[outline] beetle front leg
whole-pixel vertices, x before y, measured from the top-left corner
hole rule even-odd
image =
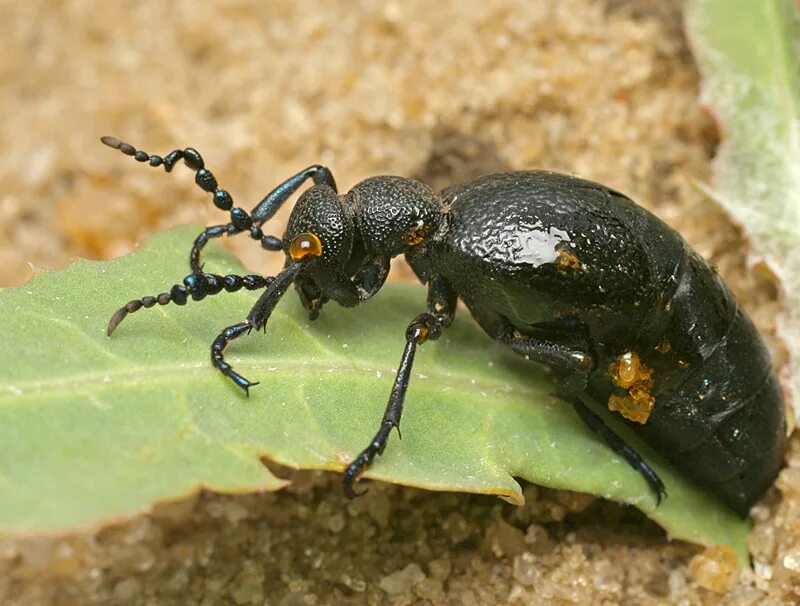
[[[249,320],[225,328],[214,340],[211,347],[211,356],[212,364],[225,376],[232,380],[249,398],[249,388],[258,384],[258,382],[252,382],[234,370],[230,364],[224,359],[224,350],[231,341],[245,334],[249,334],[253,327]]]
[[[297,276],[301,267],[299,262],[288,266],[274,278],[270,278],[266,291],[259,298],[249,313],[245,321],[225,328],[212,343],[211,350],[211,360],[213,365],[224,375],[230,379],[249,396],[249,387],[258,384],[250,381],[235,371],[229,363],[224,359],[224,350],[231,341],[249,333],[254,329],[258,330],[262,329],[266,330],[266,324],[272,312],[281,298]]]
[[[428,311],[416,317],[408,326],[405,334],[406,342],[387,406],[379,429],[370,443],[345,470],[343,481],[343,489],[348,499],[364,494],[354,491],[353,486],[360,476],[372,463],[375,457],[383,453],[393,428],[397,428],[399,435],[399,425],[417,346],[428,340],[437,340],[444,329],[451,324],[454,316],[457,298],[449,285],[442,278],[436,278],[429,283],[428,302]]]

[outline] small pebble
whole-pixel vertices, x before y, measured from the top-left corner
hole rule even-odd
[[[379,583],[380,588],[390,595],[397,595],[405,593],[411,590],[413,586],[423,581],[427,577],[416,563],[410,563],[404,568],[382,578]]]

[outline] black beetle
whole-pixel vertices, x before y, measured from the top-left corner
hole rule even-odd
[[[233,206],[232,196],[220,188],[198,152],[190,147],[162,157],[148,154],[114,138],[104,137],[101,142],[141,161],[170,170],[181,158],[195,173],[195,181],[232,220],[204,230],[195,241],[190,254],[191,274],[168,292],[132,301],[113,314],[108,327],[109,336],[128,313],[157,304],[181,304],[223,291],[266,288],[244,321],[224,329],[211,345],[211,363],[247,393],[253,384],[234,370],[222,355],[229,342],[254,329],[264,329],[273,308],[292,283],[313,320],[329,299],[349,308],[371,298],[384,284],[392,257],[403,254],[421,282],[428,285],[427,309],[411,321],[405,333],[405,347],[380,429],[367,447],[346,469],[343,482],[346,495],[354,496],[353,484],[385,447],[392,429],[398,427],[417,345],[438,338],[451,323],[460,298],[487,334],[527,359],[549,366],[559,377],[559,396],[573,405],[581,420],[644,476],[659,502],[666,490],[654,470],[586,405],[596,400],[619,412],[633,429],[687,475],[743,516],[774,480],[782,462],[786,423],[781,391],[766,348],[753,325],[713,267],[691,249],[677,232],[619,192],[589,181],[550,172],[535,171],[495,174],[437,192],[417,181],[385,175],[364,180],[340,196],[330,170],[314,164],[276,187],[249,213]],[[285,252],[286,267],[275,277],[204,274],[200,266],[200,251],[209,239],[246,232],[267,250]],[[283,238],[263,234],[260,228],[308,178],[315,183],[297,200]]]

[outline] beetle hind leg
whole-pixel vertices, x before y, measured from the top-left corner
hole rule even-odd
[[[657,474],[639,454],[611,429],[607,426],[601,418],[588,407],[576,396],[569,399],[582,422],[597,435],[615,452],[621,455],[628,463],[632,467],[644,477],[655,496],[657,505],[667,496],[665,486]]]

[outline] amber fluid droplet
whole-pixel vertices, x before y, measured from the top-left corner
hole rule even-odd
[[[293,239],[290,244],[289,251],[291,258],[296,261],[304,260],[310,257],[317,257],[322,255],[322,244],[318,237],[314,234],[309,232],[305,232],[300,234]]]
[[[618,371],[620,383],[624,384],[626,387],[631,385],[637,380],[640,370],[639,357],[633,352],[628,352],[620,357]]]

